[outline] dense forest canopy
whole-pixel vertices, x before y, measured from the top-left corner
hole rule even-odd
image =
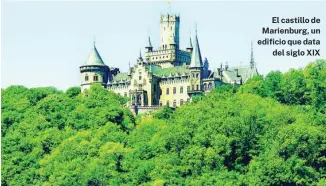
[[[74,87],[63,92],[51,87],[47,88],[26,88],[22,86],[12,86],[2,90],[1,108],[2,112],[1,122],[2,146],[1,185],[174,185],[326,185],[326,60],[318,60],[308,64],[304,69],[293,69],[285,73],[274,71],[264,77],[256,76],[240,87],[228,86],[221,86],[206,95],[194,98],[191,103],[187,103],[174,111],[167,107],[148,115],[133,116],[125,104],[127,100],[98,86],[93,86],[84,94],[80,94],[80,88]]]

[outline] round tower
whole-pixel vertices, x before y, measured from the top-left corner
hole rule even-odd
[[[83,92],[87,89],[93,84],[96,83],[100,84],[104,87],[106,88],[107,86],[108,81],[112,80],[112,78],[109,67],[104,63],[102,59],[97,50],[94,42],[93,48],[92,49],[85,63],[81,66],[80,65],[81,79],[81,91]]]
[[[202,89],[201,84],[202,84],[203,70],[203,63],[202,61],[200,49],[197,34],[197,29],[196,31],[195,42],[194,47],[192,53],[191,61],[189,66],[190,74],[190,90],[188,93],[191,97],[195,95],[197,95],[201,93]]]

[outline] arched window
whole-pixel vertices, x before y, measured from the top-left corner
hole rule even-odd
[[[207,90],[207,84],[204,84],[204,90]]]
[[[86,83],[89,79],[88,75],[86,73],[85,78]]]
[[[98,75],[96,73],[93,77],[93,81],[98,81]]]

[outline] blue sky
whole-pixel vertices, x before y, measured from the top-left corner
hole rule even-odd
[[[2,36],[1,47],[2,56],[1,73],[1,87],[4,88],[10,85],[23,85],[27,87],[53,86],[63,90],[73,86],[80,86],[79,66],[84,63],[91,49],[94,35],[96,39],[96,46],[105,63],[109,66],[119,67],[121,71],[127,71],[128,63],[135,64],[141,48],[143,53],[149,34],[154,48],[159,46],[159,24],[160,14],[171,12],[180,14],[180,35],[181,48],[185,48],[190,37],[190,29],[194,34],[194,26],[197,22],[198,35],[202,56],[208,58],[211,68],[218,68],[220,63],[228,61],[230,66],[249,64],[250,56],[250,41],[254,40],[254,54],[260,74],[265,74],[273,70],[286,71],[291,68],[297,68],[305,66],[309,61],[313,61],[317,57],[275,57],[271,55],[275,46],[257,46],[257,40],[272,36],[262,35],[262,27],[270,26],[272,28],[280,27],[309,28],[321,28],[321,35],[308,37],[321,40],[321,45],[314,48],[321,49],[321,58],[326,58],[326,24],[326,14],[325,9],[326,3],[320,2],[311,3],[307,2],[296,3],[292,2],[283,3],[279,2],[208,2],[204,3],[194,2],[172,2],[171,8],[164,2],[35,2],[3,1],[1,15],[2,23],[1,32]],[[290,17],[304,16],[308,18],[319,17],[322,23],[318,25],[307,24],[285,25],[276,25],[271,23],[273,16]],[[275,35],[274,38],[293,39],[303,39],[307,36],[287,36]],[[301,46],[302,50],[308,46]]]

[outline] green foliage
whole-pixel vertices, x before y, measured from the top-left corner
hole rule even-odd
[[[64,93],[53,88],[36,88],[30,89],[20,86],[12,86],[2,91],[2,185],[159,185],[303,185],[325,185],[326,169],[326,120],[325,91],[326,85],[325,60],[317,60],[304,68],[283,73],[276,71],[269,73],[266,77],[258,76],[252,78],[239,88],[234,86],[220,86],[206,95],[194,98],[191,103],[187,103],[175,110],[165,107],[149,115],[141,115],[134,117],[125,105],[126,99],[104,89],[98,85],[93,86],[82,95],[79,87],[72,87]]]
[[[153,115],[154,118],[161,119],[169,119],[173,113],[173,112],[172,108],[168,107],[169,106],[164,106],[163,108],[159,110],[154,112]]]
[[[81,94],[81,88],[79,87],[72,87],[68,89],[67,89],[65,93],[65,95],[66,93],[68,97],[75,97],[80,94]]]
[[[94,175],[90,172],[84,172],[85,169],[92,171],[97,170],[90,166],[97,166],[95,157],[100,156],[101,146],[107,143],[110,144],[116,143],[124,146],[126,136],[134,127],[134,118],[128,109],[123,107],[124,99],[98,86],[94,86],[84,95],[80,94],[80,89],[75,87],[67,90],[65,94],[53,88],[36,88],[30,89],[20,86],[12,86],[2,91],[2,185],[29,185],[54,184],[71,185],[81,183],[92,182]],[[75,180],[65,177],[68,175],[75,176],[72,172],[76,166],[83,172],[83,176],[74,178]],[[85,161],[87,157],[90,161]]]

